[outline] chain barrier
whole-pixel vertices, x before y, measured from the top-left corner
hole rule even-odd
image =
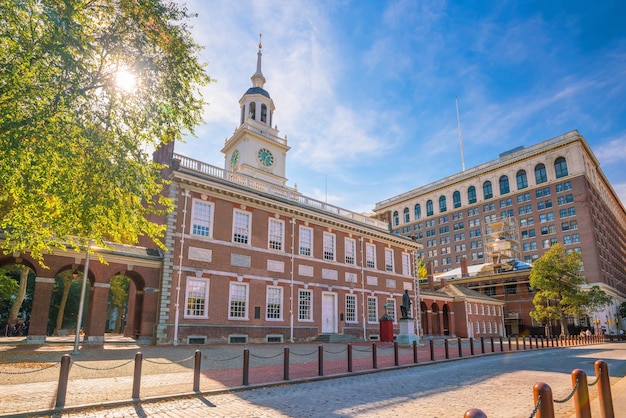
[[[329,354],[332,354],[337,355],[335,354],[340,354],[347,351],[347,345],[344,349],[335,352],[335,351],[328,350],[324,349],[324,353],[325,352]]]
[[[602,369],[599,369],[598,372],[598,374],[596,378],[592,383],[588,383],[588,386],[591,387],[597,384],[602,374]]]
[[[93,370],[100,371],[117,369],[127,365],[133,362],[135,360],[129,360],[119,365],[108,367],[95,367],[83,365],[77,362],[74,361],[73,360],[71,364],[76,366],[76,367],[85,369],[89,370]]]
[[[530,418],[534,418],[541,404],[541,396],[538,396],[538,399],[536,404],[534,408],[529,417]]]
[[[180,364],[184,362],[188,361],[194,358],[194,354],[184,359],[177,361],[163,361],[153,360],[146,358],[144,360],[149,363],[163,365],[176,364]]]
[[[238,359],[242,357],[242,355],[237,355],[237,356],[229,358],[223,359],[214,358],[206,356],[203,357],[205,358],[212,361],[230,361]]]
[[[377,348],[380,350],[389,350],[394,348],[393,346],[377,345]]]
[[[7,375],[16,375],[29,374],[38,372],[46,370],[56,366],[60,364],[60,361],[55,363],[44,366],[44,367],[32,370],[15,372],[3,371],[0,370],[0,375],[4,374]]]
[[[250,353],[250,357],[252,357],[262,359],[272,359],[283,355],[283,352],[280,352],[275,355],[269,356],[263,356],[257,355]]]
[[[365,348],[367,349],[359,349],[355,347],[353,347],[353,350],[359,352],[371,352],[372,350],[372,348],[370,347]]]
[[[564,403],[570,400],[574,395],[579,385],[579,381],[577,378],[576,383],[572,391],[565,399],[561,400],[553,399],[553,402],[558,403]]]
[[[318,350],[316,350],[309,353],[295,353],[297,352],[290,351],[290,354],[292,354],[296,356],[300,356],[304,357],[312,355],[318,353]]]

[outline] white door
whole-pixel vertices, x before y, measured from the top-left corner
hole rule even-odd
[[[336,294],[332,293],[322,293],[322,333],[336,333],[337,331],[336,299]]]

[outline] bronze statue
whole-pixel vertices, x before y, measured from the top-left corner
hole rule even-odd
[[[405,293],[403,294],[402,301],[401,310],[402,318],[400,319],[406,319],[411,317],[409,316],[411,303],[410,297],[408,293],[408,290],[405,290]]]

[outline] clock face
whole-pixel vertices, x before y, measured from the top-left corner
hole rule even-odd
[[[272,165],[274,161],[274,158],[272,154],[268,149],[264,148],[263,148],[258,151],[258,158],[262,165],[268,167]]]
[[[239,151],[237,150],[235,150],[232,155],[230,161],[231,167],[235,167],[237,165],[239,158]]]

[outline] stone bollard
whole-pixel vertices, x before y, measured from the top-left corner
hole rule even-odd
[[[71,363],[71,358],[69,354],[62,355],[57,391],[56,399],[55,408],[63,408],[65,404],[67,389],[68,380]]]

